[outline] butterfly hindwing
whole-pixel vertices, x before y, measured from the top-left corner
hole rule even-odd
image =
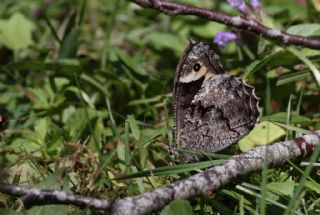
[[[214,152],[219,151],[237,142],[245,135],[249,133],[254,126],[259,116],[258,105],[258,99],[254,94],[253,90],[240,79],[224,74],[226,75],[216,75],[209,79],[202,87],[195,96],[190,106],[186,112],[182,129],[181,130],[181,138],[180,143],[181,147],[199,151],[204,153],[209,152]],[[187,162],[197,159],[190,155],[185,156]]]

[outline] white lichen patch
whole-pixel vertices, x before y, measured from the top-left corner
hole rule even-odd
[[[231,18],[231,21],[233,25],[238,26],[242,24],[242,18],[239,16],[235,16]]]
[[[272,37],[276,37],[280,35],[281,33],[281,31],[277,29],[270,29],[269,31],[268,29],[268,34]]]
[[[249,23],[251,26],[255,26],[256,24],[257,23],[253,20],[250,20]]]
[[[30,193],[34,195],[38,196],[42,193],[41,192],[39,189],[33,188],[31,190],[30,188]]]
[[[316,145],[317,144],[319,139],[318,138],[316,135],[312,134],[308,135],[306,135],[304,136],[304,140],[309,144]]]
[[[283,42],[287,44],[289,41],[289,36],[285,35],[284,34],[283,41]]]
[[[95,207],[100,208],[102,206],[102,202],[100,200],[94,199],[92,202],[93,205],[95,205]]]
[[[53,194],[54,194],[59,201],[65,201],[67,197],[67,194],[65,192],[57,190],[55,190]]]

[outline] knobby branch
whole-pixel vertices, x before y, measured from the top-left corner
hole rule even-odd
[[[287,44],[297,45],[314,49],[320,49],[320,40],[312,39],[300,36],[289,34],[277,29],[270,28],[260,23],[255,20],[240,16],[232,16],[219,12],[202,8],[191,6],[170,2],[163,0],[130,0],[144,8],[150,8],[155,9],[161,12],[170,16],[187,15],[192,15],[216,22],[235,27],[235,28],[242,29],[261,35],[265,38],[269,39],[276,40],[284,44],[289,45]]]
[[[59,204],[70,204],[81,207],[86,207],[95,209],[108,211],[115,215],[125,215],[130,214],[134,215],[147,214],[153,211],[161,209],[172,201],[178,199],[188,199],[197,195],[204,195],[211,196],[218,191],[218,189],[225,185],[232,180],[254,171],[261,171],[266,161],[269,166],[275,166],[283,164],[288,160],[292,160],[310,155],[320,144],[320,130],[313,133],[295,139],[277,143],[269,146],[263,146],[257,147],[245,153],[233,156],[222,164],[213,167],[187,178],[142,194],[121,199],[110,200],[93,198],[77,195],[67,193],[61,190],[40,189],[23,187],[16,185],[4,184],[0,184],[0,192],[13,196],[21,198],[27,208],[36,205]],[[320,150],[316,150],[318,153]]]

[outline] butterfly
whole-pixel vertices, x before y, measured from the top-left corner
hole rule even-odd
[[[234,144],[251,131],[255,125],[260,115],[258,104],[260,100],[256,97],[254,87],[247,84],[241,78],[228,75],[219,61],[217,56],[209,46],[201,42],[197,43],[190,43],[184,52],[177,67],[174,83],[173,96],[174,119],[175,123],[174,127],[175,147],[194,150],[206,153],[216,152],[226,148]],[[198,157],[188,153],[183,154],[186,162],[192,162],[198,160]],[[172,154],[177,155],[176,151]]]

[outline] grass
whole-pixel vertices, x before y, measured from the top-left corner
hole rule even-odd
[[[173,143],[172,88],[176,65],[189,39],[206,42],[212,46],[229,72],[240,77],[243,73],[247,82],[256,87],[256,94],[260,97],[261,119],[273,122],[277,129],[285,129],[286,133],[280,140],[288,139],[320,129],[318,74],[320,52],[299,47],[289,47],[257,37],[256,42],[243,40],[243,45],[228,44],[223,50],[211,43],[216,31],[231,30],[226,27],[190,16],[184,16],[172,18],[149,9],[143,9],[125,0],[94,1],[58,0],[47,3],[31,0],[27,4],[22,1],[4,0],[0,6],[1,22],[16,21],[6,27],[0,26],[0,32],[10,33],[12,29],[21,29],[19,36],[11,35],[7,41],[0,39],[0,93],[0,113],[5,115],[10,121],[1,129],[0,148],[1,180],[3,182],[49,188],[59,188],[94,197],[111,199],[139,194],[186,177],[202,170],[221,163],[231,155],[241,153],[237,145],[219,155],[208,155],[206,160],[191,164],[185,164],[170,157],[166,147]],[[252,173],[233,182],[216,194],[215,198],[198,197],[188,202],[183,201],[174,203],[161,214],[169,214],[172,209],[181,207],[191,214],[210,214],[217,212],[224,214],[320,214],[319,176],[318,168],[311,165],[319,161],[319,146],[312,156],[303,160],[311,163],[307,166],[300,166],[299,161],[289,162],[279,168],[267,168],[267,161],[261,173]],[[293,1],[289,4],[284,0],[275,2],[266,0],[263,7],[267,15],[264,20],[284,29],[289,25],[300,25],[301,31],[315,32],[313,37],[318,38],[316,27],[312,30],[303,23],[319,23],[318,17],[309,15],[317,12],[312,2],[307,8]],[[21,201],[0,194],[0,214],[9,214],[16,210],[18,214],[48,213],[67,214],[100,214],[101,212],[81,209],[68,206],[41,206],[21,211]],[[197,6],[217,9],[223,12],[239,14],[225,2],[198,1]],[[19,13],[24,15],[18,21],[12,18]],[[28,22],[32,22],[32,29],[25,28]],[[272,139],[272,131],[266,137]],[[21,39],[31,37],[30,41]]]

